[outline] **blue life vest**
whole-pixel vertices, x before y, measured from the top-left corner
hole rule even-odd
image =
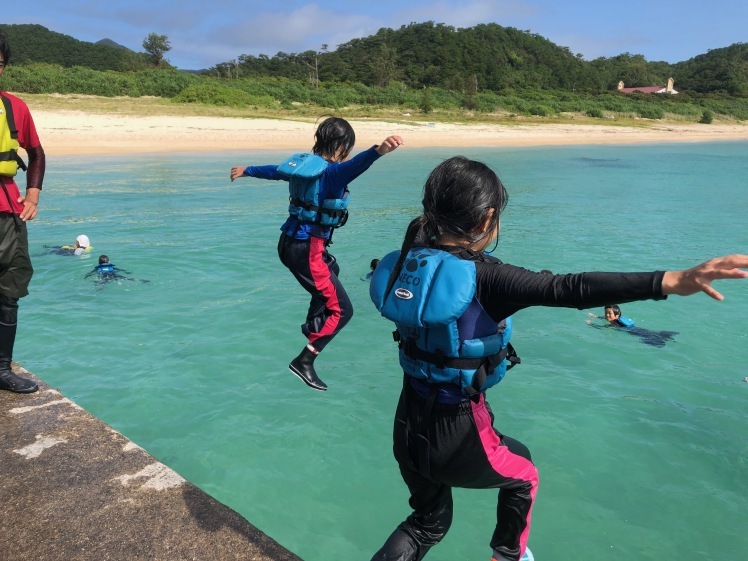
[[[509,342],[512,328],[511,317],[499,323],[492,319],[476,299],[476,269],[474,263],[438,249],[414,248],[408,254],[391,290],[385,294],[391,273],[400,255],[399,251],[392,252],[383,258],[374,272],[370,288],[370,297],[382,315],[396,323],[395,337],[399,346],[400,363],[406,374],[432,384],[456,384],[465,396],[477,401],[481,392],[499,383],[509,368],[520,361]]]
[[[343,226],[347,220],[348,214],[349,191],[346,189],[341,199],[320,199],[319,179],[329,164],[325,159],[314,154],[303,153],[294,155],[278,167],[278,172],[289,180],[289,214],[302,222],[315,223],[332,228]]]
[[[115,272],[115,266],[110,263],[99,264],[96,268],[98,273],[103,276],[106,275],[113,275]]]
[[[620,316],[615,320],[619,326],[626,328],[633,328],[635,325],[633,320],[627,317],[624,316]]]

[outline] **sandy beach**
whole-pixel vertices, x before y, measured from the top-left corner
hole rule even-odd
[[[32,108],[33,116],[47,155],[141,153],[177,151],[245,150],[272,149],[307,150],[312,146],[315,124],[314,120],[302,121],[244,118],[188,116],[131,116],[112,114],[96,114],[65,110],[54,111],[36,110]],[[732,124],[696,124],[648,123],[640,127],[610,125],[566,124],[458,124],[409,122],[403,121],[395,123],[364,120],[350,120],[357,134],[357,146],[364,147],[378,143],[391,133],[401,135],[410,147],[522,146],[724,141],[729,140],[748,140],[748,125]]]

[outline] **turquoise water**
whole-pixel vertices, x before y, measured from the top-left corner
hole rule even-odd
[[[318,361],[318,371],[331,388],[327,393],[312,392],[286,370],[304,343],[299,330],[308,298],[277,260],[275,247],[286,200],[284,184],[248,179],[228,183],[231,165],[279,162],[287,153],[264,151],[233,153],[120,157],[49,158],[40,216],[29,228],[36,272],[29,296],[22,303],[15,359],[306,560],[368,559],[408,512],[407,495],[391,453],[391,422],[401,382],[390,330],[368,301],[368,284],[361,281],[371,259],[399,246],[406,223],[417,213],[424,177],[443,158],[459,153],[485,161],[500,173],[510,193],[497,254],[507,262],[556,272],[685,268],[714,255],[748,251],[747,209],[748,143],[731,143],[520,149],[402,149],[382,159],[353,184],[353,214],[332,247],[357,314]],[[593,559],[735,559],[748,549],[748,428],[747,401],[748,282],[718,283],[727,300],[718,303],[703,295],[624,305],[622,310],[644,328],[680,332],[664,349],[647,346],[628,334],[586,326],[587,311],[535,308],[516,314],[513,342],[524,362],[489,394],[501,430],[529,445],[542,477],[529,544],[539,561]],[[488,560],[497,492],[455,490],[455,521],[446,539],[427,556],[432,561]],[[123,281],[100,288],[84,278],[101,252],[148,284]],[[72,243],[80,232],[90,236],[95,250],[83,258],[44,255],[42,246]]]

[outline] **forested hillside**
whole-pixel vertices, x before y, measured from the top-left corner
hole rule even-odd
[[[352,40],[332,50],[323,44],[317,52],[238,55],[236,60],[217,63],[207,74],[225,78],[250,77],[279,77],[307,81],[317,86],[320,82],[359,83],[368,86],[386,87],[395,82],[411,88],[434,87],[463,92],[468,95],[480,92],[536,89],[594,93],[614,90],[620,80],[628,86],[664,85],[671,76],[675,79],[676,89],[704,94],[711,93],[742,97],[748,96],[748,44],[740,43],[706,53],[676,64],[647,60],[641,55],[626,53],[613,57],[585,61],[581,56],[537,34],[495,24],[482,24],[469,28],[458,28],[433,22],[405,24],[396,30],[385,28],[368,37]],[[42,62],[68,67],[80,66],[98,70],[139,70],[148,66],[147,55],[129,50],[109,39],[94,43],[84,42],[37,25],[4,25],[4,29],[12,43],[14,65]]]
[[[142,68],[145,64],[143,55],[122,47],[113,41],[102,41],[95,43],[80,41],[70,36],[54,32],[40,25],[30,24],[0,25],[5,32],[12,48],[12,63],[16,65],[41,62],[54,64],[66,67],[80,66],[98,70],[115,70],[122,71]]]
[[[718,91],[736,97],[748,97],[748,43],[739,43],[725,48],[715,49],[684,62],[679,63],[673,66],[673,74],[679,76],[683,87],[696,92],[707,93]]]
[[[333,51],[323,44],[319,51],[252,56],[242,55],[200,73],[177,70],[108,40],[90,44],[36,25],[3,25],[13,48],[12,64],[2,76],[3,89],[38,94],[56,93],[138,97],[155,96],[181,103],[234,107],[275,114],[316,114],[329,110],[362,116],[427,114],[438,111],[446,118],[516,119],[524,117],[558,119],[672,119],[710,123],[713,118],[748,120],[748,44],[739,43],[674,64],[647,61],[642,55],[626,54],[589,61],[539,35],[491,23],[464,29],[428,22],[381,30],[371,36],[346,42]],[[679,95],[622,94],[615,90],[620,80],[628,86],[664,85],[672,75]]]
[[[536,89],[593,92],[612,91],[622,79],[627,86],[665,85],[669,77],[674,77],[677,89],[706,93],[715,92],[744,96],[748,85],[748,44],[739,44],[716,50],[682,63],[649,62],[641,55],[624,54],[589,61],[539,35],[495,24],[484,24],[462,29],[432,22],[404,25],[399,30],[381,29],[375,35],[350,41],[329,52],[324,45],[320,52],[310,51],[296,54],[278,53],[271,57],[264,55],[240,55],[236,61],[219,64],[212,70],[216,74],[226,76],[271,76],[322,81],[356,82],[371,86],[386,86],[395,80],[411,87],[436,87],[467,92]]]

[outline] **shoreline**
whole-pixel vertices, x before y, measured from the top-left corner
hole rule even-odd
[[[118,114],[101,114],[67,110],[35,110],[31,107],[32,113],[43,147],[48,155],[88,155],[237,150],[307,150],[313,145],[316,122],[261,118],[156,115],[152,116],[133,116]],[[387,135],[396,134],[402,136],[407,146],[414,148],[455,147],[522,147],[541,146],[697,142],[748,140],[748,124],[648,123],[642,126],[571,124],[533,124],[525,122],[514,124],[474,124],[403,122],[349,119],[357,135],[357,146],[364,147],[380,143]]]

